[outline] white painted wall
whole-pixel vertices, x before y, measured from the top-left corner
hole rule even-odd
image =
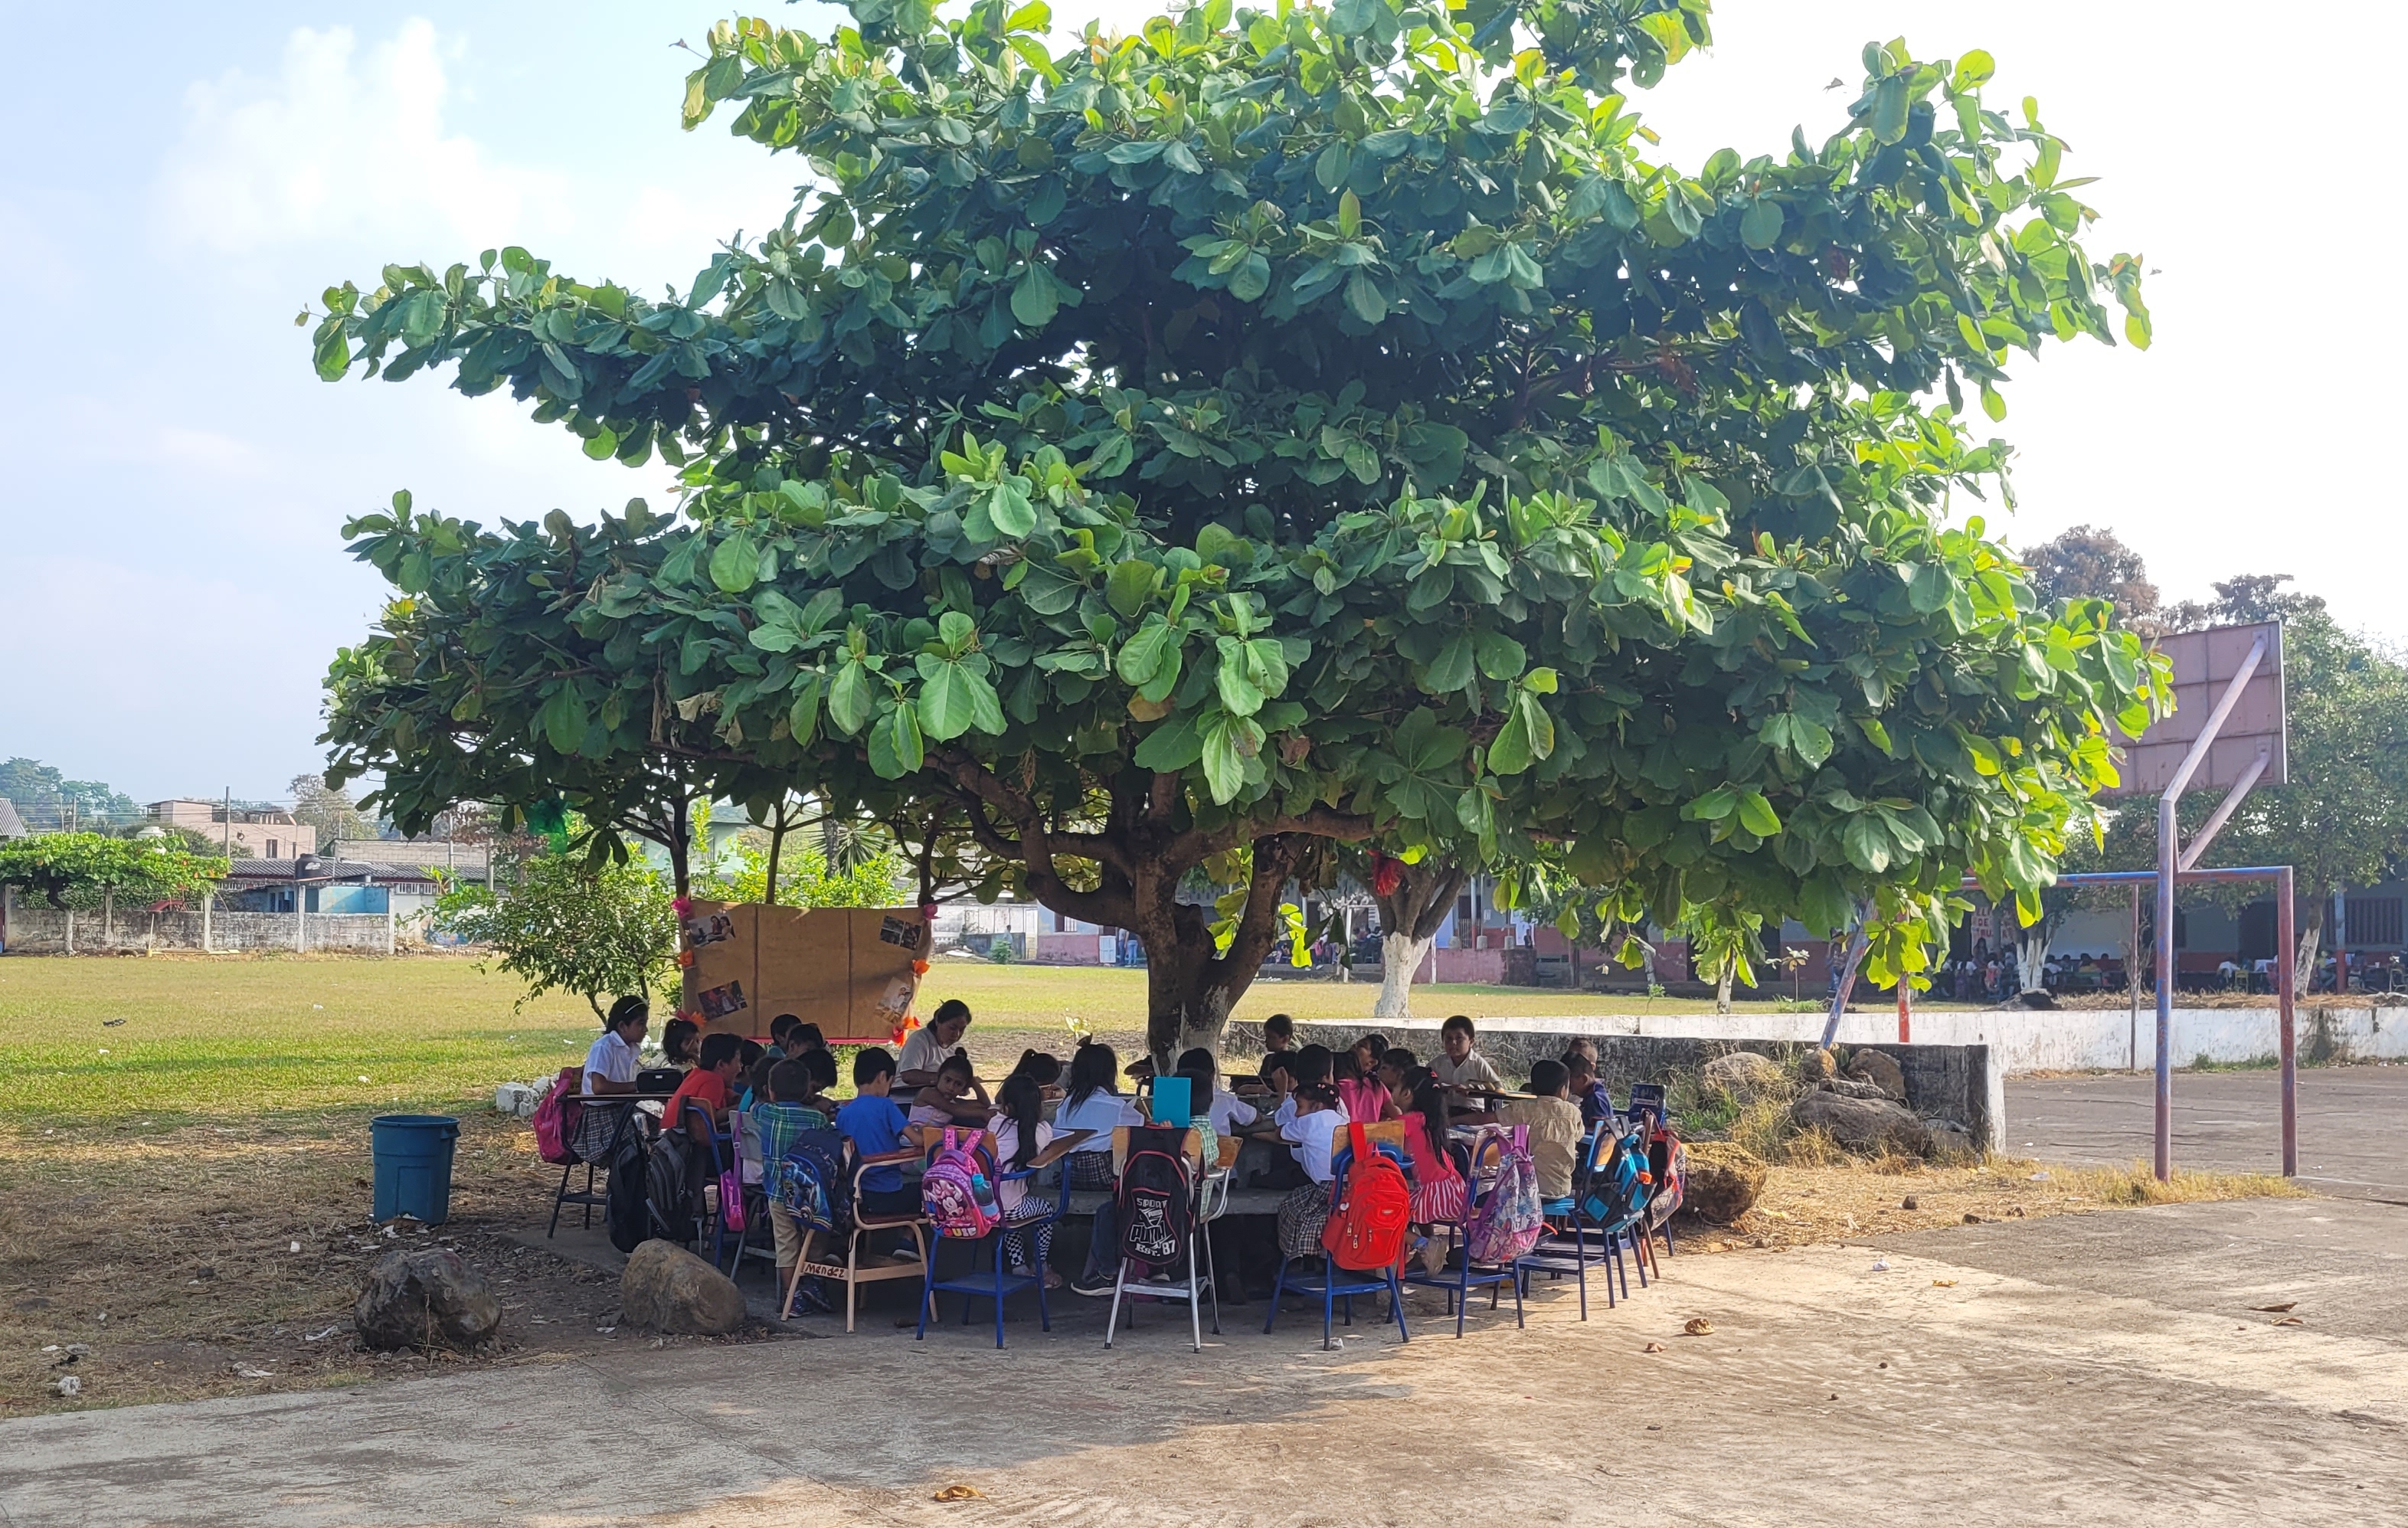
[[[2155,1010],[2143,1007],[2136,1039],[2128,1010],[2068,1009],[2040,1010],[1920,1011],[1913,1016],[1911,1034],[1916,1043],[1991,1046],[2000,1075],[2063,1070],[2155,1069]],[[1570,1017],[1475,1016],[1481,1028],[1733,1040],[1818,1040],[1827,1017],[1820,1013],[1607,1015]],[[2279,1012],[2269,1008],[2175,1008],[2172,1017],[2171,1057],[2177,1067],[2189,1067],[2202,1055],[2214,1063],[2240,1063],[2273,1056],[2279,1051]],[[2321,1020],[2333,1045],[2354,1058],[2408,1060],[2408,1007],[2299,1010],[2298,1043],[2306,1050]],[[1894,1010],[1851,1012],[1842,1018],[1837,1039],[1842,1044],[1894,1043],[1898,1037]],[[1436,1030],[1437,1022],[1411,1021],[1402,1027]]]

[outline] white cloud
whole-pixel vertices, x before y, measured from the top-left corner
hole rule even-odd
[[[415,18],[362,54],[351,29],[295,29],[287,41],[279,78],[267,81],[235,70],[188,88],[185,134],[166,158],[156,193],[169,236],[236,254],[298,241],[443,235],[452,242],[479,246],[554,234],[567,225],[566,179],[555,172],[501,162],[470,136],[445,129],[447,84],[441,38],[429,21]]]

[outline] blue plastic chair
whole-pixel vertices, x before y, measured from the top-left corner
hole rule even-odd
[[[1039,1219],[1017,1222],[1000,1222],[983,1237],[968,1242],[972,1267],[959,1277],[942,1280],[936,1276],[937,1250],[949,1240],[964,1241],[934,1235],[926,1238],[925,1287],[915,1340],[924,1339],[939,1291],[963,1293],[962,1324],[968,1324],[975,1300],[984,1298],[994,1302],[996,1347],[1005,1347],[1005,1302],[1025,1288],[1035,1289],[1041,1330],[1050,1333],[1050,1315],[1043,1278],[1045,1266],[1039,1259],[1034,1276],[1009,1273],[1005,1239],[1013,1235],[1028,1235],[1033,1249],[1039,1243],[1039,1230],[1057,1224],[1067,1212],[1069,1191],[1068,1175],[1065,1171],[1051,1211]],[[996,1174],[998,1182],[1019,1182],[1031,1186],[1039,1169],[1028,1168]],[[977,1268],[980,1247],[991,1244],[991,1265],[982,1272]]]
[[[1621,1245],[1631,1225],[1609,1179],[1622,1146],[1608,1121],[1599,1121],[1584,1138],[1576,1163],[1572,1194],[1545,1202],[1541,1207],[1555,1234],[1546,1235],[1513,1264],[1516,1282],[1526,1288],[1529,1275],[1542,1272],[1553,1278],[1574,1277],[1578,1282],[1581,1320],[1588,1318],[1587,1273],[1593,1266],[1603,1270],[1610,1310],[1615,1307],[1614,1275],[1621,1271],[1624,1297],[1628,1295],[1627,1274],[1622,1264]]]
[[[1458,1339],[1463,1335],[1471,1291],[1484,1286],[1490,1290],[1492,1310],[1496,1308],[1503,1287],[1511,1287],[1515,1295],[1517,1330],[1526,1325],[1522,1284],[1512,1268],[1498,1264],[1476,1265],[1468,1254],[1469,1227],[1483,1195],[1477,1188],[1477,1159],[1455,1144],[1451,1147],[1467,1185],[1466,1207],[1459,1221],[1426,1222],[1433,1235],[1442,1229],[1449,1239],[1452,1266],[1442,1265],[1439,1272],[1409,1271],[1401,1277],[1404,1284],[1439,1289],[1447,1294],[1448,1311],[1456,1321]],[[1482,1141],[1483,1150],[1498,1139],[1491,1136]]]
[[[1325,1254],[1318,1272],[1301,1272],[1292,1279],[1288,1270],[1298,1259],[1283,1254],[1275,1280],[1264,1330],[1267,1335],[1273,1330],[1283,1294],[1292,1290],[1302,1294],[1320,1294],[1323,1309],[1323,1349],[1329,1350],[1338,1302],[1343,1299],[1344,1324],[1352,1327],[1354,1296],[1384,1293],[1389,1296],[1389,1316],[1398,1327],[1400,1341],[1410,1341],[1398,1269],[1393,1265],[1382,1270],[1354,1273],[1338,1268]],[[1332,1158],[1332,1183],[1342,1182],[1352,1163],[1352,1146],[1340,1149]],[[1401,1154],[1383,1145],[1378,1148],[1404,1166]]]

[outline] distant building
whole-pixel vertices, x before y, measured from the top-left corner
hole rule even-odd
[[[164,826],[194,831],[224,847],[239,846],[249,856],[268,860],[289,859],[316,852],[316,828],[297,821],[289,811],[279,808],[234,808],[230,815],[222,802],[189,799],[173,799],[149,804],[150,818]]]
[[[411,866],[442,871],[448,876],[462,879],[484,879],[490,852],[487,844],[428,839],[337,839],[328,846],[328,853],[337,860],[364,862],[391,866]]]
[[[403,922],[432,906],[439,891],[431,872],[419,866],[371,863],[307,855],[283,859],[249,858],[232,860],[228,876],[217,887],[218,905],[226,910],[287,913],[296,910],[311,913],[392,913]]]
[[[27,831],[11,801],[5,797],[0,797],[0,841],[26,836]]]

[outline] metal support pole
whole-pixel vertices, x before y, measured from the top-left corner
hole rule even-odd
[[[2129,932],[2127,944],[2127,980],[2129,1007],[2129,1036],[2128,1053],[2128,1070],[2137,1070],[2137,1040],[2140,1007],[2142,949],[2141,889],[2136,883],[2131,890]]]
[[[2157,1013],[2155,1078],[2154,1170],[2159,1181],[2171,1181],[2171,1114],[2172,1093],[2171,1051],[2172,1002],[2174,985],[2175,895],[2178,848],[2177,798],[2173,790],[2160,797],[2158,819],[2158,871],[2156,904],[2157,925],[2155,930]]]
[[[2291,866],[2283,866],[2277,877],[2277,953],[2276,965],[2280,1032],[2282,1152],[2284,1176],[2296,1177],[2298,1165],[2297,1136],[2295,989],[2296,935],[2294,907],[2294,874]]]
[[[1901,974],[1897,989],[1898,1036],[1900,1045],[1911,1043],[1911,1000],[1909,980]]]

